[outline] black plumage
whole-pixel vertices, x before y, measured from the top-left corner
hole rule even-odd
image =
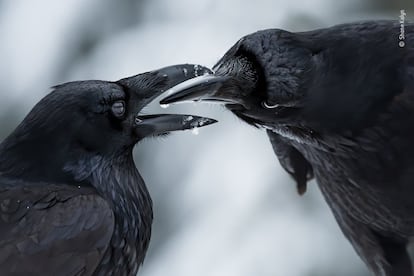
[[[399,22],[387,21],[370,21],[340,25],[329,28],[297,33],[275,29],[261,31],[245,36],[232,47],[216,65],[214,74],[180,86],[181,90],[160,102],[167,103],[190,100],[211,100],[225,103],[228,109],[243,120],[252,125],[265,128],[281,165],[296,180],[300,194],[306,190],[306,182],[315,177],[320,188],[340,227],[359,255],[375,275],[394,276],[407,276],[413,274],[406,246],[414,234],[414,97],[414,24],[406,22],[402,27]],[[405,45],[398,43],[402,38]],[[399,37],[403,29],[404,37]]]
[[[115,82],[99,81],[79,81],[56,86],[53,91],[39,102],[16,129],[0,145],[0,275],[135,275],[144,259],[149,243],[153,216],[151,199],[144,182],[135,166],[132,156],[132,149],[136,143],[146,137],[159,135],[172,131],[204,126],[216,122],[211,119],[187,115],[172,115],[168,114],[140,115],[142,108],[170,87],[180,82],[206,72],[207,68],[190,65],[177,65],[119,80]]]

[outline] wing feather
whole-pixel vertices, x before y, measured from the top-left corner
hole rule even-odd
[[[306,192],[307,186],[306,186],[308,181],[313,178],[313,170],[311,165],[298,150],[288,143],[284,141],[283,137],[269,130],[267,132],[274,151],[281,165],[293,178],[296,182],[297,186],[297,190],[300,195],[304,194]]]
[[[1,186],[0,194],[0,275],[91,275],[101,260],[110,242],[114,226],[114,216],[112,210],[106,201],[94,192],[93,188],[80,188],[67,185],[53,185],[42,183],[28,185],[20,182]]]

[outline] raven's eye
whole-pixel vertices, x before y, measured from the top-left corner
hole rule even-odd
[[[262,104],[263,107],[267,109],[274,109],[279,107],[281,105],[277,104],[273,104],[275,105],[268,104],[268,103],[267,101],[263,101]]]
[[[125,113],[125,102],[121,100],[114,102],[111,107],[111,110],[114,116],[118,118],[122,117]]]

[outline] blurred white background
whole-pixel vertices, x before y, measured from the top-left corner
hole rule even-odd
[[[221,123],[200,130],[200,134],[196,136],[189,132],[175,133],[166,138],[144,141],[137,146],[135,153],[136,164],[146,181],[154,201],[155,217],[152,239],[148,256],[139,274],[145,276],[167,275],[172,276],[312,276],[326,275],[332,276],[367,275],[367,271],[339,230],[315,183],[311,182],[304,198],[296,195],[295,184],[280,167],[264,132],[245,125],[220,106],[187,104],[170,107],[167,112],[194,113],[219,119]],[[281,28],[293,31],[302,31],[356,20],[385,18],[398,20],[400,9],[405,9],[409,18],[413,7],[413,1],[361,1],[353,0],[345,2],[322,0],[305,1],[239,0],[174,0],[111,1],[107,0],[36,0],[0,0],[0,106],[1,138],[5,137],[18,123],[35,103],[48,93],[52,85],[72,80],[93,79],[113,80],[176,63],[198,63],[211,66],[242,36],[260,29]],[[154,103],[145,112],[161,112],[160,108]]]

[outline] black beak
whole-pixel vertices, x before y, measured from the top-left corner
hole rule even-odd
[[[148,104],[167,90],[178,84],[194,78],[208,74],[212,74],[212,71],[208,68],[203,66],[191,64],[181,64],[179,65],[173,65],[145,73],[122,79],[116,82],[128,89],[131,93],[135,93],[140,96],[139,108],[142,108]]]
[[[160,101],[161,104],[166,104],[189,101],[205,101],[219,103],[247,106],[246,98],[257,88],[258,75],[255,67],[250,60],[244,57],[231,58],[220,61],[215,67],[216,73],[206,73],[205,75],[194,78],[181,83],[167,91],[170,95]]]
[[[209,68],[198,65],[188,64],[182,64],[180,65],[175,65],[130,77],[122,79],[117,82],[131,93],[136,95],[136,102],[131,101],[130,105],[134,108],[139,111],[167,90],[176,85],[187,80],[208,74],[213,74]],[[218,122],[213,119],[190,115],[169,114],[137,115],[135,117],[134,131],[139,138],[143,138],[149,136],[154,136],[167,133],[172,131],[192,129],[206,126]]]
[[[154,136],[164,134],[172,131],[193,129],[202,127],[216,123],[217,121],[213,119],[196,116],[192,115],[170,114],[157,114],[151,115],[136,116],[135,121],[135,130],[137,135],[141,137]]]
[[[232,82],[232,77],[228,76],[218,76],[209,74],[194,78],[181,83],[167,91],[167,94],[172,94],[168,96],[160,101],[160,104],[168,104],[181,102],[200,101],[206,101],[215,103],[234,104],[240,104],[242,103],[240,98],[236,98],[234,94],[224,93],[226,91],[226,87],[229,87]]]

